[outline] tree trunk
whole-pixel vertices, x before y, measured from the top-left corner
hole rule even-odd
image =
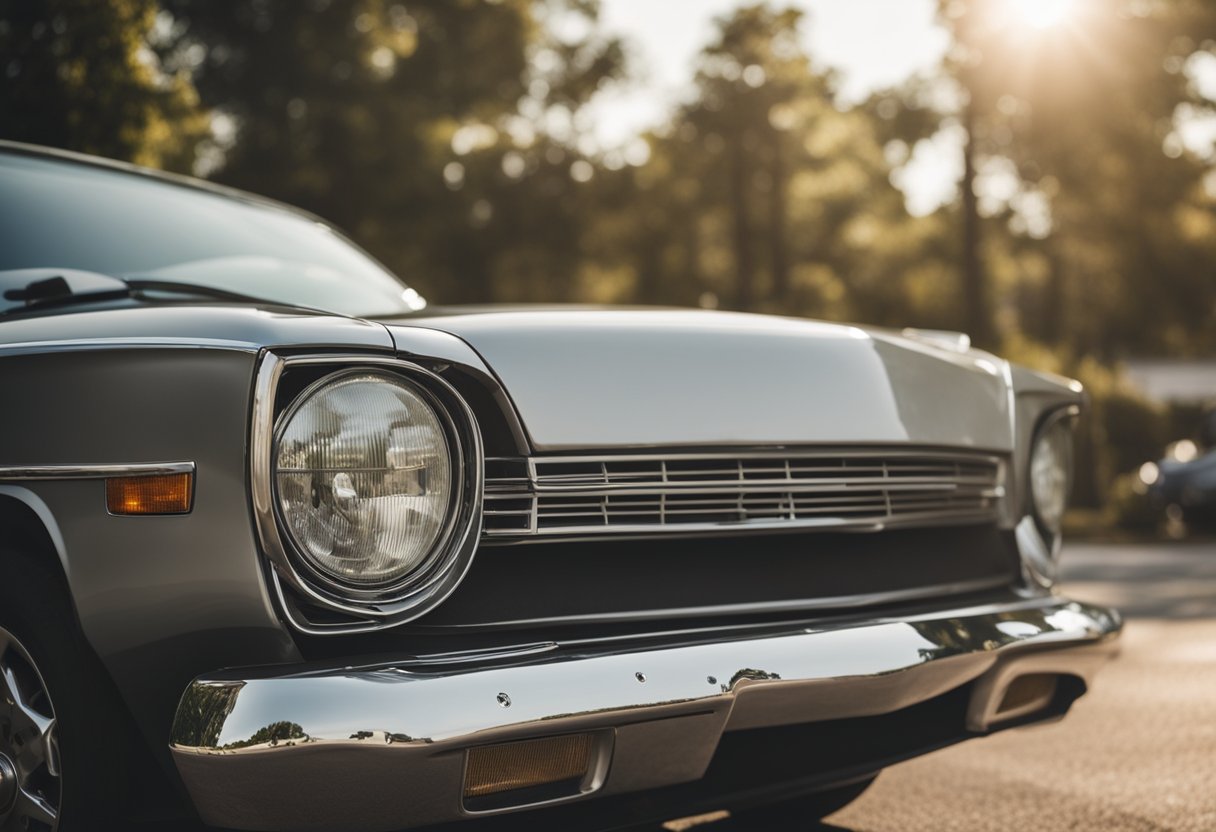
[[[664,238],[648,230],[642,237],[637,260],[638,275],[637,290],[638,303],[648,305],[660,304],[660,278]]]
[[[789,264],[786,235],[787,215],[787,190],[786,173],[780,132],[774,130],[772,136],[772,155],[769,222],[771,275],[772,279],[772,297],[782,311],[788,298],[789,286]]]
[[[1059,253],[1057,239],[1054,234],[1045,241],[1045,248],[1048,270],[1043,306],[1043,329],[1045,342],[1056,348],[1065,347],[1069,339],[1066,334],[1065,291],[1065,266]]]
[[[969,102],[964,108],[963,119],[966,138],[963,151],[964,157],[964,170],[961,184],[963,217],[962,268],[964,307],[967,331],[975,344],[986,348],[993,347],[994,335],[991,314],[989,307],[987,281],[981,256],[981,231],[977,200],[974,188],[975,178],[974,102]]]
[[[684,239],[682,269],[683,285],[679,288],[680,296],[690,293],[687,298],[690,303],[699,303],[705,286],[702,278],[700,264],[700,238],[697,213],[691,210],[687,210],[683,226],[683,233]]]
[[[742,133],[736,132],[731,135],[730,160],[730,193],[733,224],[733,242],[736,270],[736,307],[741,310],[750,310],[754,302],[754,262],[747,202],[747,170]]]

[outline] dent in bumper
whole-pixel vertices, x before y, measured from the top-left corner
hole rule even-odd
[[[206,822],[235,828],[388,829],[446,821],[469,816],[461,801],[465,750],[471,746],[561,733],[603,731],[611,738],[611,766],[594,793],[619,794],[695,780],[703,776],[723,732],[889,713],[976,681],[966,726],[973,731],[988,730],[1007,683],[1024,672],[1062,674],[1088,680],[1112,651],[1121,623],[1115,613],[1055,597],[821,629],[809,628],[758,637],[610,654],[569,654],[552,645],[523,655],[486,657],[448,664],[416,659],[377,666],[221,674],[195,681],[182,699],[172,733],[172,750],[183,778]]]

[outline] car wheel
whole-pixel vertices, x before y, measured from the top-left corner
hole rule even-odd
[[[832,789],[813,793],[785,801],[731,810],[731,816],[741,829],[793,828],[788,824],[816,822],[842,809],[860,797],[877,778],[876,775],[867,779]]]
[[[37,829],[41,827],[56,828],[61,804],[60,771],[57,722],[53,705],[37,665],[23,642],[7,629],[0,627],[0,829]]]
[[[61,578],[37,560],[22,552],[0,547],[0,832],[33,832],[95,828],[113,817],[124,788],[124,737],[113,738],[100,701],[104,701],[105,678],[99,678],[99,662],[79,632]]]

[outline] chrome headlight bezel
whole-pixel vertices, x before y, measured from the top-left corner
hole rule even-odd
[[[1061,536],[1064,515],[1067,510],[1074,480],[1075,450],[1072,433],[1072,423],[1077,414],[1076,408],[1062,408],[1047,415],[1036,428],[1026,461],[1026,496],[1028,509],[1045,540],[1057,542]],[[1049,497],[1039,494],[1034,468],[1039,458],[1039,452],[1056,454],[1062,448],[1063,452],[1058,471],[1063,482],[1058,506],[1044,506]],[[1049,449],[1049,443],[1057,443],[1055,449]]]
[[[459,393],[442,377],[419,364],[385,356],[347,355],[280,356],[267,352],[260,366],[254,393],[254,413],[250,460],[254,516],[263,549],[271,564],[270,578],[290,621],[296,628],[309,633],[348,632],[402,623],[421,616],[447,598],[467,573],[478,543],[482,514],[481,499],[484,459],[477,419]],[[274,465],[281,433],[299,407],[322,386],[359,374],[390,376],[404,383],[432,409],[443,429],[450,456],[452,496],[444,526],[427,556],[399,580],[383,586],[358,586],[341,581],[315,568],[298,549],[280,511]],[[285,587],[309,605],[327,608],[351,618],[341,625],[314,625],[302,616]],[[293,394],[280,388],[285,374],[305,373],[310,380]]]
[[[1073,477],[1072,464],[1075,454],[1072,450],[1071,437],[1072,423],[1079,414],[1079,409],[1075,404],[1053,410],[1038,420],[1023,462],[1022,474],[1025,479],[1021,516],[1014,529],[1017,543],[1028,585],[1048,590],[1056,582],[1062,541],[1062,529],[1041,517],[1035,496],[1031,472],[1031,465],[1038,442],[1052,430],[1063,429],[1070,433],[1070,447],[1066,494],[1070,491]]]

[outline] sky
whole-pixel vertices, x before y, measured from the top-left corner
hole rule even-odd
[[[713,19],[742,4],[742,0],[601,0],[601,21],[607,31],[624,36],[630,47],[629,58],[638,81],[599,94],[587,112],[597,143],[603,148],[623,147],[645,130],[662,124],[674,105],[690,90],[696,54],[713,34]],[[862,100],[872,91],[900,83],[920,71],[933,70],[950,44],[947,32],[935,22],[936,0],[785,0],[807,11],[802,33],[812,58],[838,74],[843,103]],[[894,173],[893,181],[904,192],[909,212],[921,216],[954,199],[961,174],[962,131],[957,126],[915,146],[909,162]],[[1216,118],[1179,124],[1179,141],[1189,149],[1206,155],[1214,152]],[[997,163],[981,173],[976,185],[982,201],[1007,199],[1016,179]],[[1216,99],[1216,58],[1187,69],[1208,98]],[[1018,0],[1042,14],[1066,7],[1070,0]]]
[[[805,41],[812,57],[842,73],[842,95],[851,102],[865,97],[870,91],[902,81],[917,70],[931,68],[940,60],[948,45],[947,35],[934,21],[934,0],[795,0],[789,4],[802,7],[808,12],[803,25]],[[693,73],[695,56],[713,33],[713,19],[740,5],[740,0],[602,0],[601,21],[607,31],[624,35],[631,47],[630,58],[643,82],[609,98],[611,118],[598,129],[606,140],[619,140],[662,121],[668,107],[686,90]],[[884,20],[884,26],[875,27],[874,20]]]

